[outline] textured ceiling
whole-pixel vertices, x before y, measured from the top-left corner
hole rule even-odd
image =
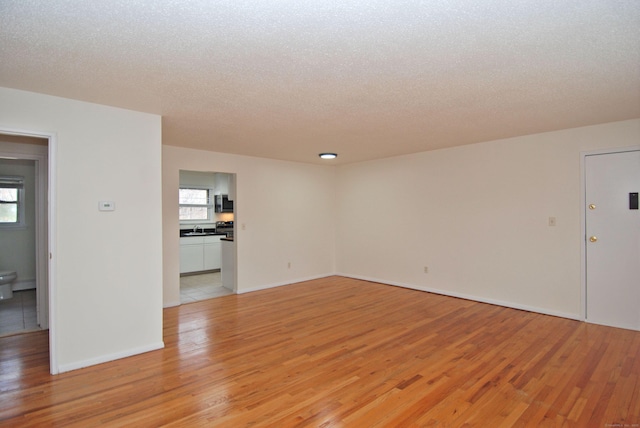
[[[255,0],[251,1],[175,0],[0,0],[0,85],[163,115],[163,144],[320,164],[319,151],[336,151],[340,155],[333,165],[560,129],[640,117],[640,0],[435,0],[429,1],[407,0]]]

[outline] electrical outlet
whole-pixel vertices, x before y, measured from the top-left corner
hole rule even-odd
[[[428,266],[424,266],[424,273],[429,273],[428,268]]]
[[[556,226],[556,217],[549,217],[548,220],[548,226]]]

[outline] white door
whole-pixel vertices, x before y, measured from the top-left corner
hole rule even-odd
[[[640,151],[633,151],[585,156],[586,202],[585,212],[586,226],[586,317],[588,322],[629,329],[640,330],[640,210],[634,208],[633,193],[640,192]]]

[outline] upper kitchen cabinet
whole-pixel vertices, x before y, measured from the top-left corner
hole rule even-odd
[[[228,199],[232,202],[235,198],[235,174],[223,173],[215,173],[215,195],[228,195]]]

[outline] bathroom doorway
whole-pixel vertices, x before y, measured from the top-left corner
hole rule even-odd
[[[48,139],[44,138],[0,133],[0,176],[5,178],[6,187],[12,185],[16,189],[5,191],[6,195],[20,195],[12,205],[9,197],[4,199],[9,199],[9,206],[5,205],[12,214],[0,222],[0,270],[16,272],[16,278],[11,285],[13,297],[0,300],[0,336],[16,334],[49,328],[49,307],[47,270],[48,236],[47,228],[48,218],[47,212],[48,174]]]

